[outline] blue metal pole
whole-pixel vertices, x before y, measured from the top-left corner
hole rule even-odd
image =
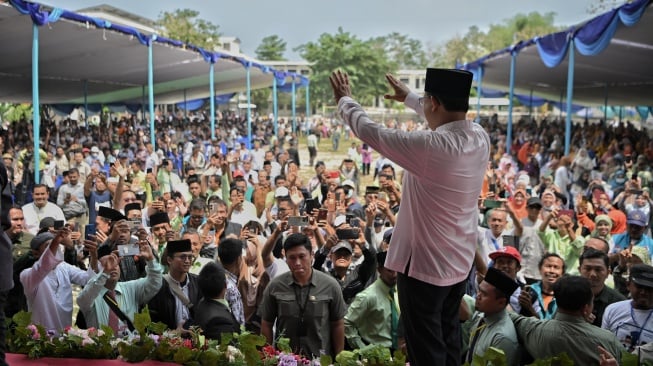
[[[214,62],[211,60],[209,73],[210,91],[210,112],[211,136],[212,140],[215,140],[215,98],[214,75]]]
[[[482,83],[484,71],[484,68],[482,64],[478,68],[477,92],[477,117],[476,122],[480,124],[481,118],[480,112],[481,110],[481,105]]]
[[[39,30],[37,25],[33,23],[32,65],[32,71],[33,111],[33,142],[34,150],[33,154],[34,158],[34,181],[36,185],[40,183],[39,167],[40,165],[40,104],[39,95]],[[27,167],[24,167],[26,174],[27,172]]]
[[[141,113],[141,117],[142,121],[145,121],[145,97],[146,99],[145,92],[145,85],[142,85],[142,98]]]
[[[514,51],[511,52],[510,75],[509,95],[508,118],[507,132],[506,151],[509,155],[510,153],[512,142],[512,137],[513,115],[513,108],[515,72],[516,64],[517,53]]]
[[[186,121],[187,117],[187,90],[185,89],[183,90],[184,104],[184,118]]]
[[[605,86],[605,90],[604,109],[604,126],[607,126],[608,120],[607,122],[608,116],[608,109],[607,111],[608,105],[608,85],[606,82]]]
[[[251,64],[248,62],[246,66],[247,98],[247,125],[248,139],[246,145],[248,149],[251,149],[252,137],[252,128],[251,124],[252,120],[251,115],[251,74],[250,72]]]
[[[156,38],[156,35],[152,35],[152,37],[148,43],[148,87],[149,103],[150,125],[150,137],[153,148],[156,148],[155,130],[154,115],[154,98],[153,75],[153,42]]]
[[[573,89],[574,81],[575,47],[574,41],[573,37],[570,41],[568,55],[568,69],[567,92],[567,105],[565,129],[565,155],[569,155],[570,151],[570,147],[572,115]]]
[[[273,82],[273,119],[274,131],[274,135],[278,137],[278,111],[277,90],[277,80],[276,75],[274,75]]]
[[[293,75],[292,78],[292,104],[291,102],[292,108],[292,132],[296,134],[296,92],[295,79],[295,75]]]
[[[84,82],[83,87],[84,85],[84,103],[85,113],[84,117],[85,121],[85,127],[88,131],[88,104],[87,100],[88,90],[88,82],[85,78]]]
[[[309,91],[310,85],[310,81],[308,81],[306,87],[305,91],[306,107],[306,111],[305,115],[306,115],[307,122],[310,115],[310,96]]]

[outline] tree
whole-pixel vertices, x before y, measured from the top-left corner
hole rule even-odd
[[[266,37],[262,39],[261,43],[255,51],[256,55],[259,60],[270,61],[285,61],[284,54],[286,50],[287,43],[277,35],[272,35]]]
[[[597,0],[588,6],[588,14],[598,14],[609,11],[611,9],[613,9],[629,1],[621,0]]]
[[[383,47],[390,60],[397,64],[398,68],[409,69],[424,68],[427,64],[426,56],[421,41],[410,38],[406,35],[401,34],[394,32],[389,35],[375,38],[373,41]]]
[[[430,58],[435,66],[442,67],[452,67],[456,65],[473,61],[493,51],[498,50],[528,39],[558,31],[561,28],[554,26],[555,13],[551,12],[544,14],[532,12],[528,14],[518,14],[511,18],[505,19],[503,23],[490,25],[487,33],[481,31],[475,26],[470,27],[465,35],[457,35],[443,44],[430,51]]]
[[[218,32],[219,26],[203,19],[198,18],[200,12],[190,9],[177,9],[173,12],[164,12],[160,14],[156,23],[160,28],[164,36],[173,39],[182,41],[212,51],[220,45],[219,39],[221,34]]]
[[[384,48],[377,42],[373,40],[363,41],[340,28],[336,34],[323,33],[317,41],[304,44],[296,48],[302,58],[312,63],[310,98],[315,105],[334,104],[333,95],[328,78],[333,71],[340,69],[348,73],[353,87],[353,91],[359,101],[364,104],[371,104],[376,96],[383,94],[387,91],[387,87],[384,76],[388,72],[394,72],[397,68],[396,64],[389,60]]]
[[[541,14],[537,12],[532,12],[528,14],[518,14],[511,18],[504,21],[504,24],[493,24],[487,33],[483,46],[490,51],[497,50],[511,45],[523,40],[527,40],[537,36],[541,36],[558,31],[561,28],[554,26],[555,12],[550,12],[545,14]]]

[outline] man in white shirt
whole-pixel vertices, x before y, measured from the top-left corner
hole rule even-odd
[[[603,315],[603,319],[601,327],[614,333],[625,349],[629,352],[636,350],[639,346],[653,342],[653,301],[653,267],[645,264],[636,264],[631,267],[628,283],[628,289],[631,295],[631,299],[621,301],[608,305]]]
[[[401,102],[414,109],[428,121],[429,129],[410,133],[386,128],[370,119],[359,105],[352,99],[348,76],[339,71],[332,74],[330,79],[341,117],[350,126],[355,135],[372,148],[404,168],[401,208],[388,253],[386,267],[398,273],[398,293],[411,365],[459,365],[461,348],[459,315],[458,311],[476,248],[477,202],[489,157],[490,139],[481,126],[465,119],[468,108],[472,74],[464,71],[428,68],[426,74],[424,98],[420,98],[405,85],[390,75],[385,76],[396,93],[385,97]]]
[[[25,226],[28,232],[33,235],[36,235],[39,230],[39,225],[42,219],[46,217],[51,217],[57,220],[65,220],[64,213],[60,207],[48,201],[49,195],[49,190],[47,186],[43,184],[34,185],[32,194],[33,202],[26,204],[22,207],[25,222]]]
[[[259,140],[255,140],[254,143],[254,148],[251,152],[252,169],[255,170],[259,170],[263,169],[263,164],[266,159],[265,158],[266,153],[264,149],[262,148],[261,147],[261,143]]]
[[[32,322],[41,325],[47,330],[53,330],[58,333],[72,324],[73,297],[71,284],[84,286],[95,273],[89,268],[86,272],[63,261],[63,251],[59,249],[59,245],[70,232],[67,228],[57,232],[56,236],[47,231],[34,237],[30,244],[33,256],[39,258],[32,267],[24,270],[20,274],[20,280],[23,286],[28,305],[28,309],[32,314]]]

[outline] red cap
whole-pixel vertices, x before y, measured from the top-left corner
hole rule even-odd
[[[244,175],[243,171],[242,171],[238,169],[236,170],[232,173],[232,177],[235,178],[240,177],[244,177]]]
[[[501,257],[509,257],[513,258],[519,262],[520,264],[522,259],[521,255],[517,249],[513,247],[509,246],[504,246],[498,250],[489,254],[489,256],[492,260],[496,260],[496,258]]]
[[[329,174],[329,178],[332,179],[340,178],[340,172],[338,171],[330,171]]]

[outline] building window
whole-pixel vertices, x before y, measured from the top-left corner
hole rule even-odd
[[[418,77],[415,82],[415,89],[420,89],[420,81],[421,81]]]
[[[400,81],[404,84],[409,85],[409,83],[410,83],[408,78],[401,78]]]

